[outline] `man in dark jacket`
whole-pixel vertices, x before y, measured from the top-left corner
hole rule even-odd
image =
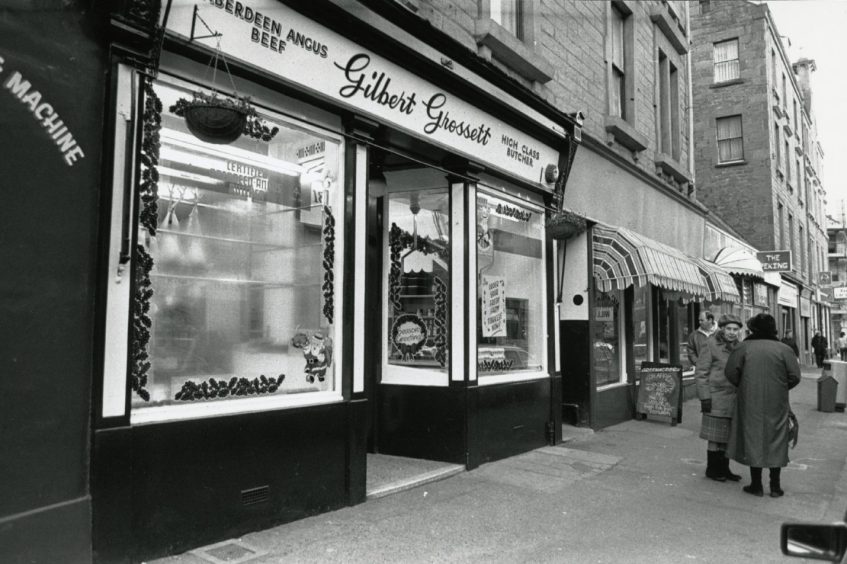
[[[816,331],[811,341],[811,345],[814,352],[817,368],[823,368],[823,363],[827,353],[828,346],[828,342],[826,338],[822,336],[820,331]]]
[[[787,330],[785,335],[781,341],[783,343],[789,346],[794,352],[795,356],[799,357],[799,349],[795,339],[791,330]]]
[[[743,488],[744,492],[759,496],[763,496],[762,467],[770,468],[770,497],[779,497],[784,494],[780,482],[780,471],[788,462],[789,427],[788,422],[790,409],[788,391],[800,382],[800,369],[797,357],[787,345],[778,341],[775,321],[772,315],[761,313],[748,320],[748,327],[752,333],[730,354],[725,367],[725,377],[737,387],[737,404],[728,446],[728,455],[739,463],[750,466],[751,484]]]

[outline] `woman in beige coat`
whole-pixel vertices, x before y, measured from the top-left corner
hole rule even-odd
[[[726,456],[726,451],[736,399],[736,387],[725,378],[724,369],[730,354],[737,346],[740,333],[743,326],[741,321],[737,316],[730,314],[723,314],[718,321],[718,329],[708,340],[697,360],[695,372],[695,378],[698,397],[701,402],[702,419],[700,437],[708,441],[706,477],[718,481],[739,481],[741,476],[732,472],[729,467],[729,460]]]

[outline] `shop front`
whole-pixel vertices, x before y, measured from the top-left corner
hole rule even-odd
[[[798,309],[800,304],[800,294],[798,286],[786,280],[782,280],[778,296],[779,314],[777,318],[777,322],[781,338],[785,336],[788,332],[792,332],[797,340],[800,323],[800,317]]]
[[[309,7],[266,0],[246,3],[172,1],[163,12],[164,44],[156,69],[138,69],[129,57],[114,61],[111,124],[114,147],[110,189],[108,264],[105,269],[103,368],[95,403],[93,476],[94,546],[100,560],[141,559],[171,553],[365,500],[368,452],[450,462],[468,468],[555,442],[560,435],[559,383],[552,301],[555,256],[545,230],[545,214],[563,188],[573,151],[575,122],[536,101],[520,101],[491,81],[515,85],[491,73],[472,82],[436,62],[445,57],[409,34],[390,37],[328,2]]]
[[[776,311],[776,296],[781,284],[781,276],[775,272],[764,272],[761,263],[750,251],[742,247],[731,246],[721,248],[714,256],[714,262],[732,275],[741,298],[738,304],[726,305],[706,304],[717,315],[723,313],[732,313],[744,321],[760,313],[767,313],[774,315]]]
[[[580,264],[582,256],[590,266],[588,286],[589,301],[580,312],[578,287],[573,279],[564,281],[574,299],[564,310],[563,337],[570,334],[571,340],[563,340],[563,356],[569,360],[583,356],[583,384],[577,376],[563,385],[563,411],[565,420],[571,423],[599,428],[633,417],[639,369],[646,362],[681,366],[685,377],[694,375],[685,350],[688,334],[696,327],[697,306],[705,300],[719,304],[740,302],[735,285],[728,273],[713,263],[688,256],[679,250],[622,227],[613,227],[597,223],[590,228],[590,234],[568,243],[568,264]],[[587,336],[588,346],[582,348],[578,335],[583,330]],[[586,322],[575,321],[581,314],[585,316]]]

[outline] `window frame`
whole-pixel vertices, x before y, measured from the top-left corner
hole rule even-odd
[[[740,79],[740,40],[736,37],[713,43],[713,83],[718,84],[738,80]],[[735,44],[735,58],[717,61],[718,51],[718,47],[727,44]],[[718,69],[719,65],[725,65],[729,64],[727,68],[733,68],[732,62],[735,62],[733,76],[718,80]]]
[[[467,320],[472,326],[468,328],[469,357],[467,362],[474,363],[474,369],[470,371],[476,375],[477,386],[484,386],[549,378],[549,336],[548,319],[550,304],[547,298],[547,284],[546,227],[542,221],[541,250],[541,264],[543,270],[541,284],[541,317],[542,321],[541,342],[541,371],[512,372],[493,375],[483,375],[475,368],[479,357],[479,341],[477,337],[477,319],[480,315],[477,298],[468,304]],[[479,263],[475,243],[477,237],[476,228],[478,224],[477,213],[477,202],[480,195],[501,199],[536,214],[544,214],[543,202],[519,198],[496,187],[478,182],[472,191],[473,199],[472,215],[473,219],[472,227],[474,236],[468,245],[474,245],[468,272],[473,275],[474,288],[478,287]]]
[[[130,398],[130,368],[125,354],[123,371],[110,371],[104,367],[104,387],[115,388],[120,380],[127,391],[124,413],[106,413],[105,396],[102,417],[126,417],[130,426],[207,418],[343,402],[343,324],[342,320],[343,302],[343,284],[338,280],[333,289],[335,316],[332,331],[333,345],[332,390],[288,394],[282,393],[206,402],[176,403],[154,406],[133,406]],[[347,145],[344,136],[329,129],[290,115],[280,105],[269,100],[254,100],[253,104],[260,114],[282,124],[287,124],[338,145],[338,174],[334,203],[337,217],[343,217],[345,172],[344,168]],[[208,90],[209,86],[193,76],[178,76],[162,70],[155,81],[165,85],[192,91],[197,89]],[[131,71],[134,78],[130,87],[120,85],[116,94],[118,107],[127,100],[139,99],[141,84],[138,71]],[[130,323],[133,297],[125,301],[107,303],[107,314],[123,319],[126,324]],[[335,235],[335,265],[337,275],[344,273],[344,229],[338,229]],[[133,144],[131,152],[120,165],[122,169],[133,166],[141,147]],[[116,177],[113,186],[114,197],[119,198],[118,191],[124,191],[123,183]],[[137,259],[134,257],[127,267],[125,276],[132,277]],[[107,332],[103,347],[108,351],[113,337]],[[111,229],[113,242],[121,226],[113,224]],[[142,128],[142,116],[136,115],[136,128]],[[130,220],[135,225],[138,213],[134,209]],[[139,186],[133,184],[131,193],[136,197]],[[123,140],[116,139],[116,156],[118,147],[124,144]],[[132,233],[139,231],[133,227]]]
[[[716,143],[716,148],[717,164],[726,164],[742,162],[745,160],[744,153],[743,117],[742,114],[734,114],[732,115],[716,117],[715,121]],[[722,160],[721,157],[720,145],[722,141],[731,141],[737,139],[741,139],[741,156],[738,158],[731,158],[728,160]],[[736,137],[730,137],[722,139],[720,136],[720,128],[721,120],[728,120],[734,118],[738,118],[740,134]]]
[[[634,84],[636,79],[635,75],[634,52],[634,14],[628,3],[622,0],[612,0],[607,3],[606,49],[607,61],[607,115],[618,118],[631,125],[635,125],[635,93]],[[624,66],[619,69],[615,59],[615,33],[616,21],[620,26],[620,63]],[[617,91],[620,104],[619,111],[614,106],[613,90]],[[621,84],[616,87],[616,71],[622,77]]]

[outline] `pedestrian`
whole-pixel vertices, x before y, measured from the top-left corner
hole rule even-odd
[[[692,366],[696,366],[698,355],[708,339],[715,331],[714,314],[707,309],[700,312],[698,319],[699,327],[689,334],[686,349],[688,359]]]
[[[847,335],[842,331],[838,339],[836,340],[838,349],[840,354],[840,359],[843,361],[847,361]]]
[[[743,488],[743,492],[763,497],[762,468],[769,468],[771,498],[785,495],[780,482],[780,469],[788,464],[789,428],[789,409],[788,392],[800,382],[800,369],[797,357],[790,347],[778,341],[776,323],[772,315],[761,313],[747,321],[752,334],[730,354],[725,367],[726,378],[737,387],[736,410],[733,419],[728,446],[728,454],[733,460],[750,467],[751,483]]]
[[[817,368],[823,368],[824,359],[826,358],[828,347],[828,340],[823,336],[819,330],[814,332],[815,333],[811,341],[811,345],[814,352]]]
[[[697,360],[695,375],[697,393],[701,403],[702,419],[700,437],[708,441],[706,477],[718,481],[740,481],[742,476],[731,472],[726,452],[736,400],[736,387],[726,379],[724,370],[729,354],[739,345],[739,338],[743,325],[737,315],[725,314],[719,318],[718,325],[719,329],[706,341]]]
[[[795,356],[799,357],[799,348],[793,336],[793,332],[791,330],[787,330],[781,342],[789,346],[794,352]]]

